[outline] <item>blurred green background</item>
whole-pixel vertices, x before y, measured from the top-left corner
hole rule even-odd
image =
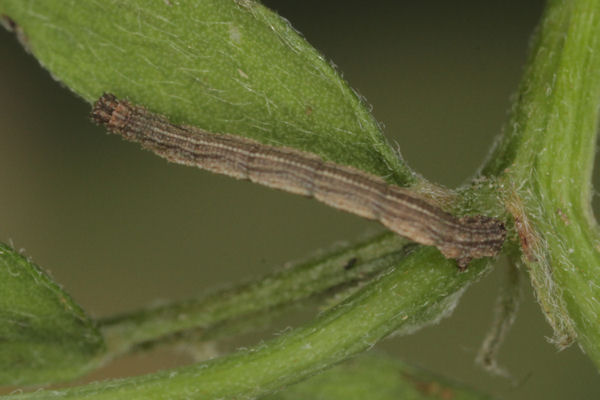
[[[92,125],[88,119],[89,106],[52,79],[9,33],[0,29],[0,180],[3,184],[0,199],[0,241],[10,241],[47,270],[92,315],[98,317],[135,309],[159,300],[190,298],[208,289],[257,276],[291,260],[297,260],[340,241],[348,241],[379,229],[377,224],[331,209],[314,201],[194,169],[173,165]],[[386,1],[269,1],[263,2],[288,19],[308,40],[339,68],[351,85],[367,99],[390,140],[398,145],[410,165],[430,180],[454,187],[467,180],[483,160],[506,120],[510,95],[515,92],[526,56],[529,38],[541,14],[543,2],[522,0],[390,2]],[[493,306],[506,267],[502,266],[467,292],[452,317],[410,336],[391,338],[375,346],[402,359],[507,399],[600,399],[600,381],[595,367],[575,345],[561,353],[545,340],[552,333],[534,300],[525,274],[522,286],[524,297],[517,320],[500,354],[500,362],[515,376],[513,381],[488,375],[474,365],[474,359],[490,323]],[[190,362],[189,358],[177,352],[161,350],[116,361],[86,379],[133,375]],[[268,338],[287,325],[301,324],[302,317],[246,339],[245,344]]]

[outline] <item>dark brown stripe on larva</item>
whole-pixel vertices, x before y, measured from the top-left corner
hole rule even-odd
[[[301,152],[291,148],[265,145],[253,140],[233,135],[210,133],[194,127],[173,125],[164,117],[106,93],[93,105],[92,118],[97,124],[105,126],[110,132],[119,134],[128,140],[141,143],[143,147],[173,162],[194,166],[240,179],[245,179],[274,188],[313,197],[333,207],[368,218],[378,220],[389,229],[418,243],[435,246],[448,258],[458,259],[459,267],[464,268],[471,259],[497,255],[507,234],[501,221],[483,216],[470,216],[458,218],[446,212],[407,189],[387,184],[383,179],[352,168],[325,161],[315,155]]]

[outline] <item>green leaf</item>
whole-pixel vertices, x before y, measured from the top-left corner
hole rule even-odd
[[[32,53],[53,76],[90,103],[104,92],[109,92],[167,116],[174,122],[197,126],[208,131],[243,135],[265,143],[289,146],[317,154],[328,160],[365,170],[403,186],[415,183],[416,178],[385,140],[378,125],[361,100],[323,57],[313,48],[283,19],[257,2],[249,0],[157,1],[136,0],[122,1],[77,1],[77,5],[61,0],[0,0],[0,13],[11,19],[7,24],[17,31]]]
[[[52,382],[71,379],[80,375],[94,365],[94,360],[104,349],[104,343],[96,327],[73,300],[38,267],[6,245],[0,244],[0,339],[0,385],[10,385]]]
[[[506,190],[506,200],[509,211],[513,214],[523,253],[523,260],[529,271],[537,297],[548,320],[555,330],[555,342],[562,348],[576,339],[584,350],[600,368],[600,231],[591,210],[591,178],[596,147],[600,93],[600,2],[596,0],[549,1],[533,44],[531,57],[515,103],[509,128],[483,172],[501,176]]]
[[[344,290],[345,297],[355,290],[359,282],[365,281],[397,264],[408,252],[403,247],[409,241],[389,232],[387,232],[352,245],[340,246],[315,258],[290,266],[289,264],[263,277],[193,299],[173,302],[103,319],[97,322],[107,344],[106,357],[112,358],[132,350],[178,336],[188,340],[192,338],[179,335],[184,331],[196,330],[194,341],[212,339],[233,329],[238,336],[260,323],[258,316],[268,317],[268,313],[278,314],[291,305],[318,295],[331,297]]]

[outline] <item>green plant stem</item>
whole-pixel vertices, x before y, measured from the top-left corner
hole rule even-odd
[[[555,342],[560,346],[566,346],[576,338],[586,353],[600,366],[600,274],[599,231],[591,210],[591,177],[595,152],[600,92],[600,0],[555,0],[549,1],[533,44],[531,54],[507,131],[484,170],[484,175],[501,175],[506,191],[506,201],[509,211],[513,214],[523,253],[523,261],[528,268],[537,297],[548,320],[555,330]]]
[[[453,261],[445,259],[437,250],[430,248],[420,248],[400,261],[398,265],[334,308],[320,315],[314,322],[283,335],[276,339],[247,350],[237,352],[229,356],[195,365],[133,378],[93,384],[57,391],[39,392],[6,398],[26,399],[54,398],[117,399],[157,399],[186,397],[207,399],[256,397],[298,381],[369,348],[386,335],[398,330],[410,332],[449,313],[466,286],[487,270],[488,260],[478,260],[473,262],[465,273],[459,273]]]
[[[303,382],[285,389],[278,393],[261,398],[261,400],[361,400],[445,400],[491,400],[490,396],[479,393],[472,389],[450,382],[443,378],[377,353],[374,355],[361,356],[346,362]]]
[[[406,254],[402,249],[408,242],[404,239],[388,232],[369,239],[357,244],[344,246],[311,260],[283,268],[273,273],[250,282],[216,292],[201,298],[167,304],[100,320],[99,325],[107,344],[107,358],[115,357],[137,347],[186,330],[201,329],[206,332],[233,321],[239,328],[241,320],[251,318],[248,324],[243,324],[247,330],[256,323],[255,318],[258,313],[271,310],[320,294],[327,293],[332,295],[339,289],[368,278],[398,263]],[[210,339],[216,339],[213,332]]]

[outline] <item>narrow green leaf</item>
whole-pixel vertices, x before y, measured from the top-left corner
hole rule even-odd
[[[224,132],[250,137],[265,143],[289,146],[317,154],[326,159],[374,173],[403,186],[414,183],[417,179],[385,140],[378,125],[361,100],[325,59],[283,19],[253,0],[103,1],[80,0],[75,4],[59,0],[0,0],[0,12],[13,22],[5,23],[18,32],[32,53],[53,76],[90,103],[104,92],[110,92],[169,117],[173,122],[190,124],[212,132]]]
[[[116,316],[106,318],[98,322],[101,331],[107,342],[107,358],[116,357],[137,347],[159,341],[182,331],[202,329],[202,339],[209,335],[213,341],[215,331],[223,333],[228,331],[228,324],[233,324],[237,335],[261,322],[256,321],[258,313],[270,311],[277,314],[279,309],[320,294],[335,295],[337,289],[348,289],[346,285],[355,284],[361,280],[366,280],[398,263],[407,253],[402,247],[407,244],[407,240],[388,232],[355,244],[343,246],[317,257],[298,264],[292,267],[288,265],[263,277],[203,296],[197,299],[175,302]]]
[[[0,243],[0,332],[0,385],[10,385],[52,382],[71,379],[82,374],[92,366],[94,360],[104,349],[104,343],[96,327],[73,300],[38,267],[6,245]]]

